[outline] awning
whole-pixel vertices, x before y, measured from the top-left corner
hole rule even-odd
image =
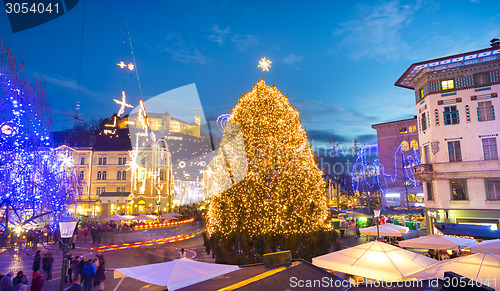
[[[400,241],[399,244],[402,247],[422,249],[427,249],[446,250],[457,249],[458,247],[465,248],[473,246],[477,243],[475,239],[471,239],[458,237],[446,236],[447,235],[433,234],[435,235],[430,235],[407,240]]]
[[[480,239],[500,239],[500,230],[491,230],[490,226],[482,225],[463,224],[449,223],[437,223],[433,223],[437,229],[443,234],[447,235],[468,236]]]

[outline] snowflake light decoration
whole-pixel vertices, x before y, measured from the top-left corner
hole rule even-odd
[[[271,68],[271,63],[272,63],[268,58],[267,60],[264,56],[259,62],[258,68],[260,68],[264,71],[262,72],[269,71],[270,66]]]

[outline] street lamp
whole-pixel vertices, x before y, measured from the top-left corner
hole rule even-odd
[[[67,262],[67,257],[69,250],[69,242],[73,235],[76,226],[78,222],[78,220],[72,217],[64,217],[58,221],[62,245],[63,257],[62,269],[61,274],[60,291],[64,291],[64,280],[66,276],[66,271],[68,267]]]
[[[380,241],[379,230],[379,219],[381,210],[374,210],[374,217],[376,218],[377,232],[377,241]]]

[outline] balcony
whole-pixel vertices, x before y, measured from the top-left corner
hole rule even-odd
[[[432,164],[422,164],[420,165],[414,166],[413,171],[414,169],[414,175],[416,179],[423,181],[428,181],[433,179],[433,168]]]

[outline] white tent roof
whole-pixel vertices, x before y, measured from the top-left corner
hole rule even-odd
[[[312,259],[313,264],[319,267],[345,273],[373,279],[388,281],[396,281],[407,275],[423,269],[428,266],[438,262],[435,260],[382,242],[374,241],[339,251],[320,256]]]
[[[399,231],[403,233],[405,233],[409,232],[409,228],[405,226],[401,226],[389,223],[385,223],[385,224],[380,225],[387,228],[390,228]]]
[[[402,236],[402,232],[388,227],[386,227],[383,225],[379,225],[379,235],[382,236],[400,237]],[[376,236],[377,234],[377,226],[370,226],[372,227],[362,228],[360,229],[360,233],[363,235],[369,235]]]
[[[150,216],[143,214],[141,214],[139,215],[133,219],[130,220],[155,220],[157,219]]]
[[[414,278],[420,279],[437,278],[444,279],[444,271],[451,271],[476,281],[478,277],[482,278],[477,281],[486,284],[487,279],[494,280],[494,278],[498,277],[500,273],[500,256],[487,253],[480,253],[478,254],[470,255],[439,262],[426,268],[425,269],[406,276],[407,279]]]
[[[162,286],[166,286],[170,291],[175,290],[194,284],[234,271],[238,270],[239,266],[230,265],[207,263],[195,261],[185,258],[181,258],[168,262],[125,268],[114,269],[114,277],[117,278],[129,277],[152,284]]]
[[[398,242],[401,247],[417,248],[422,249],[431,249],[444,250],[455,249],[459,246],[463,248],[470,247],[476,244],[476,240],[472,239],[457,237],[448,236],[437,234],[433,234],[435,235],[430,235],[407,240],[402,241]]]
[[[472,252],[477,253],[481,253],[488,252],[492,254],[500,255],[500,239],[495,239],[493,240],[486,240],[472,247],[471,248]]]
[[[167,213],[173,216],[181,216],[183,215],[173,212],[169,213]]]
[[[170,213],[166,214],[164,214],[159,218],[163,219],[170,220],[172,219],[177,220],[178,218]]]
[[[103,221],[124,221],[128,220],[128,219],[122,216],[115,214],[111,216],[102,220]]]

